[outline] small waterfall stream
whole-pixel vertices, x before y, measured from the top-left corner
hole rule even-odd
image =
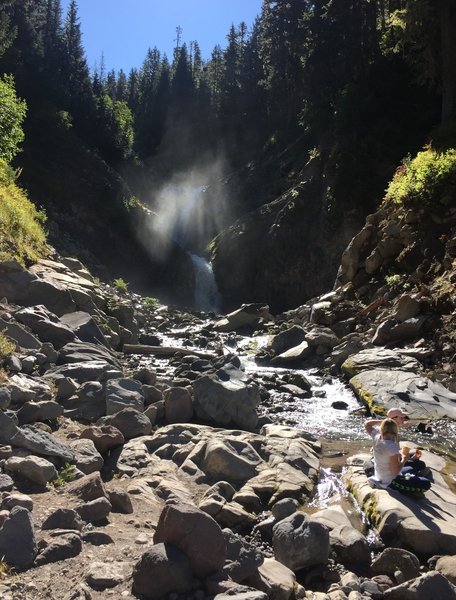
[[[193,263],[195,278],[195,284],[194,305],[196,310],[207,312],[212,312],[219,313],[221,304],[221,296],[218,290],[211,264],[204,258],[195,254],[189,253]]]

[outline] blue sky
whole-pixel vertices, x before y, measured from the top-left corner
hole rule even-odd
[[[90,68],[100,64],[100,58],[103,52],[106,70],[122,68],[127,74],[132,67],[140,67],[146,55],[147,49],[156,46],[171,59],[178,25],[182,28],[182,42],[189,42],[195,40],[199,43],[204,60],[208,59],[214,46],[219,43],[224,49],[226,42],[226,37],[232,23],[236,26],[242,21],[246,22],[250,30],[255,18],[260,13],[262,0],[77,0],[78,9],[84,46]],[[70,0],[62,0],[62,6],[65,16]]]

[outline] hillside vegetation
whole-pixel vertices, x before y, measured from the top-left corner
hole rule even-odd
[[[46,255],[48,249],[44,227],[46,219],[44,212],[38,210],[26,194],[14,181],[15,172],[0,158],[0,260],[9,260],[13,259],[25,266]]]

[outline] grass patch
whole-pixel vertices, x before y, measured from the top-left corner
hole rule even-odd
[[[44,225],[46,218],[44,213],[36,209],[34,205],[27,197],[25,192],[15,184],[16,173],[8,166],[6,162],[0,159],[0,260],[15,260],[24,266],[28,266],[47,254],[48,250]]]

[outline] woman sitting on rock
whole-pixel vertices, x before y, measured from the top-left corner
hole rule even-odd
[[[368,478],[369,486],[376,488],[385,488],[389,486],[404,493],[422,494],[432,486],[429,479],[417,475],[413,472],[413,468],[405,465],[409,460],[409,451],[408,447],[401,452],[398,440],[398,425],[393,419],[387,418],[379,422],[378,418],[365,421],[365,429],[372,438],[373,444],[374,475]]]

